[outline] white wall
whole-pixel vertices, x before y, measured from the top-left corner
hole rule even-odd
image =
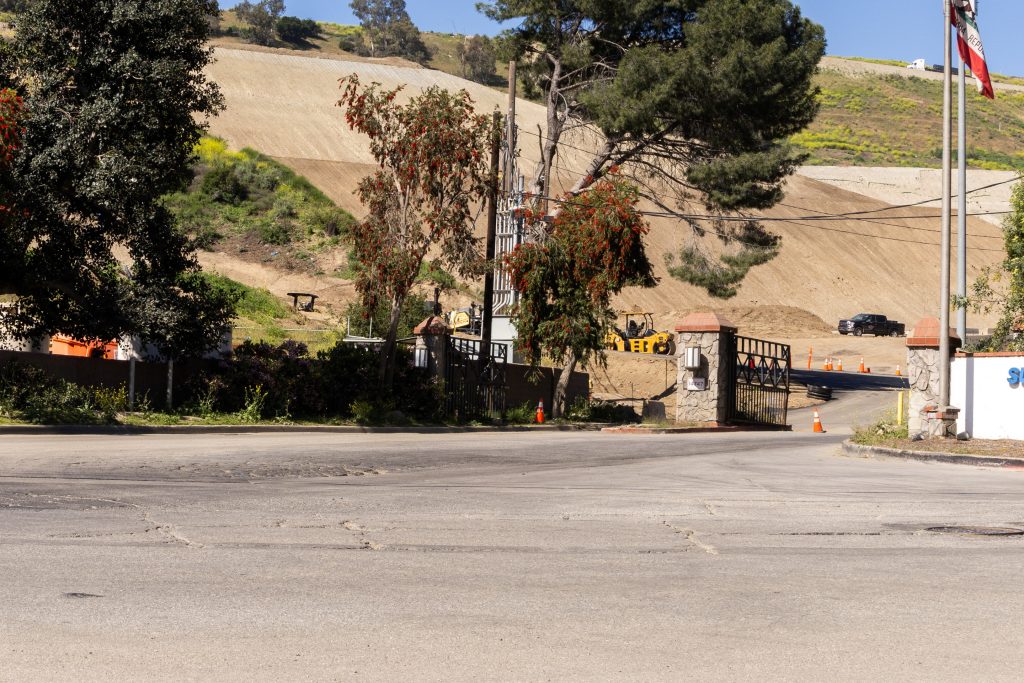
[[[956,357],[953,361],[951,372],[951,404],[961,410],[957,426],[958,432],[968,432],[973,438],[988,439],[1024,439],[1024,382],[1011,385],[1008,381],[1010,368],[1024,368],[1024,354],[1017,356],[981,356]]]

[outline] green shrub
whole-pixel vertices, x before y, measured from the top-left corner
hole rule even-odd
[[[269,220],[260,220],[255,227],[255,233],[262,242],[272,245],[284,245],[290,243],[293,238],[293,229],[290,222]]]
[[[594,400],[579,396],[568,409],[565,416],[567,420],[574,422],[620,423],[633,423],[639,421],[635,411],[630,407],[600,400]]]
[[[237,205],[249,197],[248,188],[237,175],[234,168],[227,164],[218,164],[209,170],[202,179],[200,186],[201,193],[209,197],[211,201]]]
[[[267,289],[250,287],[214,273],[203,272],[202,275],[213,289],[226,292],[236,299],[236,314],[258,323],[265,323],[287,317],[289,313],[289,309]]]
[[[93,396],[94,402],[98,410],[104,414],[112,417],[121,412],[127,411],[128,407],[128,390],[126,385],[123,384],[116,388],[98,387],[93,388]]]
[[[112,399],[118,393],[107,389],[103,394],[105,405],[97,404],[97,390],[82,386],[54,377],[37,367],[13,361],[0,364],[0,414],[13,419],[19,419],[38,424],[98,424],[112,422],[117,407]]]
[[[244,423],[254,423],[258,422],[263,418],[268,395],[261,384],[256,386],[246,387],[245,392],[244,405],[236,414],[237,418]]]
[[[348,234],[356,221],[351,214],[337,207],[321,204],[315,204],[299,210],[299,221],[306,226],[309,234],[331,237]]]
[[[505,422],[512,424],[530,424],[534,422],[536,418],[536,405],[528,401],[518,406],[509,408],[505,411]]]

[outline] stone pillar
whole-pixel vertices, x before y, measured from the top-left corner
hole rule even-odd
[[[908,429],[910,435],[923,434],[929,437],[947,438],[956,436],[956,421],[959,409],[939,405],[940,361],[940,321],[934,317],[925,317],[916,324],[907,339],[907,367],[910,390]],[[961,341],[951,327],[948,331],[951,353],[961,346]]]
[[[417,366],[425,367],[433,374],[442,379],[444,375],[448,340],[452,331],[443,318],[436,316],[430,316],[412,330],[416,336],[416,342],[414,352]]]
[[[720,315],[708,312],[689,314],[676,328],[677,337],[676,341],[678,369],[677,374],[677,399],[676,422],[694,422],[714,426],[725,423],[727,417],[728,379],[730,358],[726,357],[732,347],[727,340],[736,333],[736,326]],[[686,368],[687,348],[699,349],[699,368]]]

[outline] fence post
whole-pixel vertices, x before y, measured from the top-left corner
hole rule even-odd
[[[133,352],[129,359],[129,371],[128,394],[128,407],[130,412],[134,412],[135,400],[135,389],[136,367],[136,359]]]
[[[737,330],[736,326],[723,316],[709,312],[691,313],[676,327],[677,337],[677,391],[676,422],[701,423],[713,426],[727,422],[728,416],[728,404],[731,390],[730,371],[733,360],[728,357],[732,346],[729,341]]]
[[[173,358],[168,360],[167,367],[167,378],[166,401],[166,406],[165,411],[170,412],[173,406],[173,386],[174,364]]]

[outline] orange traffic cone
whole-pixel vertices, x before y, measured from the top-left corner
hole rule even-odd
[[[838,359],[837,370],[839,372],[843,372],[843,366],[842,359],[840,358]]]
[[[867,371],[865,368],[864,360],[862,356],[860,359],[859,368],[859,373],[866,373]]]
[[[824,433],[824,431],[820,418],[819,414],[817,410],[815,410],[813,416],[813,433]]]
[[[544,405],[542,399],[538,405],[536,413],[536,424],[543,424],[545,419],[544,414]]]
[[[896,376],[901,376],[901,370],[900,365],[897,365],[896,368],[896,373],[895,371]]]
[[[826,357],[823,369],[825,371],[831,371],[832,369],[832,361],[831,357]]]

